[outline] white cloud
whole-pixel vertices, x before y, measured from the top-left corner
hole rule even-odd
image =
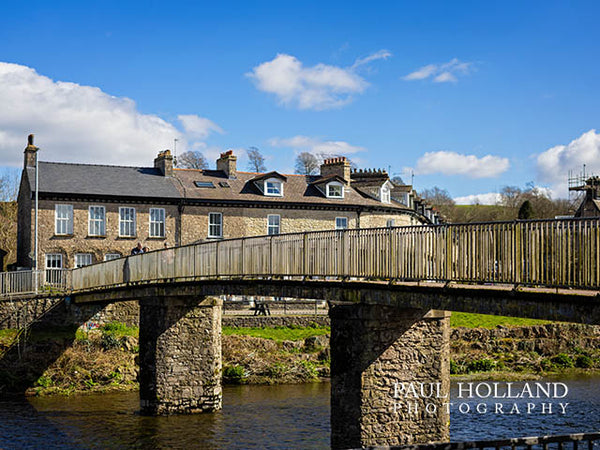
[[[383,49],[362,58],[356,60],[352,67],[354,69],[367,64],[374,61],[381,59],[385,60],[392,56],[392,53],[387,50]]]
[[[26,144],[26,138],[29,133],[35,133],[41,160],[134,165],[150,165],[159,150],[173,147],[173,140],[178,139],[178,152],[196,146],[198,138],[205,138],[212,131],[223,131],[215,124],[207,119],[191,115],[178,116],[184,127],[184,131],[155,115],[140,113],[131,99],[111,96],[98,88],[69,82],[55,81],[39,74],[33,69],[22,65],[0,62],[0,98],[2,102],[0,109],[0,164],[6,166],[20,166],[22,162],[22,151]]]
[[[316,154],[339,155],[345,155],[352,154],[366,150],[365,148],[352,145],[344,141],[325,141],[317,138],[299,135],[289,138],[273,138],[269,140],[269,144],[274,147],[284,147],[291,148],[298,152],[308,152]]]
[[[500,193],[484,193],[482,194],[474,194],[466,196],[454,198],[455,203],[459,205],[470,205],[474,204],[489,205],[494,205],[501,201],[502,197]]]
[[[352,67],[347,68],[328,65],[321,63],[311,67],[305,67],[300,60],[293,56],[285,54],[278,54],[273,60],[265,62],[253,68],[251,72],[246,75],[253,80],[257,88],[262,91],[274,94],[277,98],[280,104],[304,110],[322,110],[341,107],[351,102],[354,95],[362,93],[369,85],[367,81],[355,72],[355,69],[376,60],[388,58],[392,54],[385,50],[381,50],[373,54],[356,61]]]
[[[433,77],[432,80],[437,83],[450,82],[458,82],[458,75],[468,75],[473,69],[473,63],[469,62],[462,62],[456,58],[454,58],[447,63],[439,64],[429,64],[418,69],[403,77],[404,80],[408,81],[421,80]]]
[[[509,159],[491,155],[487,155],[480,158],[474,155],[465,155],[454,152],[442,151],[425,153],[417,162],[415,173],[422,175],[440,173],[446,175],[464,175],[470,178],[482,178],[495,177],[508,170],[510,164]]]
[[[182,124],[185,131],[189,136],[204,139],[208,137],[212,132],[216,132],[222,134],[223,132],[222,128],[209,119],[197,116],[198,115],[177,115],[178,119]]]
[[[550,148],[536,157],[538,178],[543,182],[550,183],[553,187],[553,191],[559,195],[566,196],[567,190],[567,179],[569,170],[573,170],[577,175],[582,169],[583,164],[586,164],[586,173],[600,173],[600,134],[596,133],[596,130],[593,129],[586,132],[566,145],[560,145]]]

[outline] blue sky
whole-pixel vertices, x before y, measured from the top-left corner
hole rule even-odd
[[[0,167],[19,167],[28,132],[35,132],[42,160],[148,165],[159,150],[172,147],[174,137],[179,139],[178,152],[193,148],[204,152],[210,160],[230,147],[240,154],[240,166],[245,167],[244,149],[256,145],[267,157],[268,169],[292,172],[295,155],[301,151],[345,153],[362,167],[387,168],[409,180],[414,170],[416,190],[437,186],[448,189],[453,197],[495,193],[505,185],[523,186],[529,182],[551,188],[556,195],[565,195],[567,170],[600,170],[600,136],[594,131],[598,126],[600,63],[597,58],[600,33],[597,23],[599,2],[371,2],[362,4],[346,2],[34,2],[4,2],[0,11]]]

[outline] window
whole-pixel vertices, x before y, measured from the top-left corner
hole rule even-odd
[[[222,213],[209,213],[209,221],[208,238],[222,238]]]
[[[381,202],[386,203],[391,203],[390,194],[390,189],[386,186],[385,185],[381,187],[380,192],[380,196]]]
[[[280,234],[280,215],[268,215],[268,225],[267,229],[268,235],[275,235]]]
[[[335,229],[339,230],[343,230],[348,228],[348,219],[345,217],[336,217],[335,222]]]
[[[61,279],[62,270],[63,264],[63,254],[46,254],[46,283],[59,283]]]
[[[151,237],[160,238],[165,237],[165,209],[161,208],[150,208],[149,215],[149,228],[150,226],[149,235]]]
[[[102,206],[89,206],[89,219],[88,234],[91,236],[105,236],[105,208]]]
[[[386,225],[388,227],[394,227],[395,223],[395,219],[388,219]]]
[[[344,194],[343,187],[341,184],[337,183],[329,183],[328,185],[327,183],[326,196],[329,198],[343,198]]]
[[[106,253],[104,257],[104,261],[109,261],[121,258],[121,255],[118,253]]]
[[[63,265],[62,264],[62,254],[46,254],[46,269],[62,269]]]
[[[119,207],[119,236],[124,237],[136,237],[136,213],[135,208],[123,207]]]
[[[55,207],[55,235],[73,235],[73,205],[57,204]]]
[[[85,266],[93,264],[92,263],[92,254],[88,253],[77,253],[79,254],[75,254],[74,267],[77,268]]]
[[[265,181],[265,190],[264,188],[265,195],[274,196],[283,196],[283,186],[281,181],[276,179],[269,179]]]

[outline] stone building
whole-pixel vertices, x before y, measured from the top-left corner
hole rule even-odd
[[[575,213],[575,217],[580,217],[584,218],[589,217],[600,217],[600,177],[592,176],[579,186],[570,187],[570,190],[583,191],[585,195],[580,205]]]
[[[158,154],[153,167],[131,167],[39,161],[38,229],[39,249],[38,268],[71,268],[129,255],[138,242],[152,250],[210,240],[317,230],[396,226],[436,222],[436,217],[422,209],[418,212],[413,201],[414,193],[410,186],[395,186],[384,171],[351,171],[349,162],[343,157],[326,160],[321,166],[320,174],[313,176],[281,174],[277,172],[255,173],[237,171],[237,159],[232,150],[222,153],[216,164],[216,170],[177,169],[173,167],[173,155],[167,150]],[[24,152],[24,163],[18,199],[18,267],[33,267],[35,192],[35,165],[38,152],[31,136]]]

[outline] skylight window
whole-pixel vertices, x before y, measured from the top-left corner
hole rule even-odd
[[[216,188],[213,182],[195,181],[194,180],[194,185],[199,188]]]

